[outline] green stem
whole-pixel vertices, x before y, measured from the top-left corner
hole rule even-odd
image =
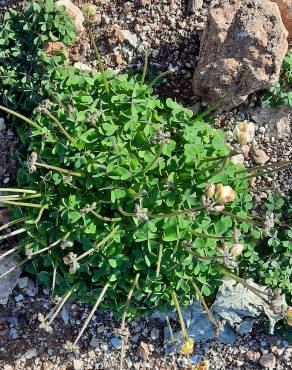
[[[220,98],[209,106],[206,110],[196,117],[195,118],[196,121],[202,120],[203,118],[219,107],[227,97],[227,95],[224,96]]]
[[[6,200],[1,200],[2,203],[7,204],[19,206],[26,207],[38,208],[42,208],[43,206],[44,205],[33,203],[29,203],[21,202]],[[47,204],[46,207],[48,207]]]
[[[234,238],[230,237],[218,236],[213,235],[205,234],[195,231],[193,231],[193,234],[197,236],[211,239],[218,240],[231,240]]]
[[[207,257],[198,255],[189,248],[185,247],[187,246],[182,245],[183,249],[185,249],[185,251],[194,256],[196,259],[201,260],[211,261],[214,260],[223,260],[224,257],[222,256],[217,256]]]
[[[8,238],[11,237],[18,235],[27,231],[28,230],[24,228],[20,228],[20,229],[15,230],[7,234],[3,235],[0,236],[0,241]]]
[[[150,87],[152,87],[161,79],[167,76],[168,75],[172,74],[172,71],[170,70],[168,70],[166,71],[162,73],[161,73],[152,80],[149,84]]]
[[[31,259],[27,258],[25,259],[5,272],[1,275],[0,274],[0,279],[4,278],[6,276],[12,272],[16,269],[20,267],[30,260]]]
[[[196,207],[190,209],[174,211],[168,213],[160,214],[151,214],[150,213],[149,218],[158,218],[171,217],[180,215],[184,215],[192,213],[206,208],[208,207],[204,205]]]
[[[282,170],[288,169],[292,165],[288,165],[284,166],[280,166],[276,168],[270,170],[264,171],[259,171],[252,174],[248,176],[242,178],[243,180],[248,179],[259,176],[264,176],[271,173],[278,172]]]
[[[92,310],[86,320],[83,326],[74,342],[73,346],[77,345],[77,344],[84,332],[92,318],[99,305],[103,299],[104,296],[106,292],[109,287],[109,283],[106,283],[97,300]]]
[[[143,70],[141,81],[141,87],[144,84],[147,71],[148,66],[148,62],[149,52],[147,48],[145,51],[145,60]]]
[[[45,204],[40,210],[38,215],[35,221],[35,224],[37,224],[40,220],[44,211],[47,207]]]
[[[0,194],[0,203],[3,200],[11,200],[20,201],[30,199],[39,198],[43,195],[39,193],[40,194],[36,194],[25,196],[18,195],[2,196]]]
[[[27,189],[11,188],[0,188],[0,192],[16,192],[21,193],[34,194],[38,193],[34,190]]]
[[[247,172],[256,172],[259,170],[267,169],[272,168],[283,166],[290,165],[292,164],[292,160],[288,160],[290,161],[285,161],[268,164],[260,166],[256,166],[248,168],[244,169],[246,170],[241,170],[236,172],[235,175]]]
[[[82,255],[78,256],[76,260],[78,261],[87,256],[98,250],[101,247],[109,240],[110,240],[117,231],[118,230],[120,226],[118,224],[105,238],[94,247],[83,253]]]
[[[105,87],[106,92],[109,93],[109,85],[107,80],[103,63],[99,52],[91,29],[91,26],[89,26],[88,29],[90,39],[93,46],[98,63],[99,68],[102,75]]]
[[[69,135],[67,131],[64,128],[58,119],[51,114],[51,112],[46,109],[43,109],[43,113],[55,123],[63,134],[69,141],[70,143],[76,147],[77,147],[77,144],[75,139]]]
[[[46,317],[44,321],[47,321],[50,317],[48,324],[51,325],[53,321],[56,317],[60,311],[75,289],[78,284],[74,284],[64,295],[60,302],[52,309]],[[52,314],[52,318],[51,316]]]
[[[30,125],[35,128],[41,131],[43,130],[43,127],[42,127],[33,121],[26,117],[21,114],[14,111],[1,105],[0,106],[0,110],[2,110],[22,120]]]
[[[180,325],[182,332],[182,337],[183,341],[187,341],[188,340],[188,336],[183,317],[179,304],[175,291],[172,288],[171,291],[171,295],[174,302],[178,317]]]
[[[1,231],[9,227],[17,224],[27,220],[30,218],[28,217],[24,217],[17,219],[9,222],[5,224],[0,227],[0,231]]]
[[[0,255],[0,260],[17,251],[21,249],[23,246],[32,244],[33,243],[29,243],[25,242],[26,243],[23,243],[7,251]]]
[[[129,307],[130,301],[132,297],[134,290],[138,282],[140,275],[140,273],[137,273],[133,282],[130,290],[128,294],[125,306],[124,312],[122,317],[121,328],[121,332],[122,336],[121,337],[122,341],[121,346],[120,368],[120,370],[123,370],[124,355],[125,349],[125,343],[123,333],[125,332],[126,328],[126,317]]]
[[[157,263],[156,274],[156,278],[158,278],[159,277],[161,264],[163,249],[163,245],[162,242],[159,246],[159,250]]]
[[[223,210],[224,211],[220,211],[220,213],[230,217],[239,221],[248,222],[254,224],[262,225],[263,223],[261,221],[257,221],[246,217],[236,215],[230,212]]]
[[[193,286],[195,290],[198,295],[201,305],[202,305],[207,313],[209,319],[217,328],[218,326],[218,324],[211,311],[208,307],[202,294],[199,288],[195,282],[193,281],[191,281],[191,283]]]
[[[90,211],[97,219],[110,222],[117,222],[121,220],[121,218],[111,218],[104,216],[99,215],[98,213],[93,210],[90,210]]]
[[[163,150],[164,144],[162,143],[161,142],[160,147],[158,151],[155,156],[155,158],[149,163],[151,164],[148,164],[143,172],[146,173],[158,162]]]
[[[229,277],[239,283],[240,283],[248,289],[250,290],[260,298],[266,303],[269,305],[269,302],[264,298],[261,296],[264,295],[269,296],[269,294],[258,289],[252,286],[243,279],[229,271],[222,266],[219,271],[224,275]]]
[[[51,165],[50,165],[43,163],[37,162],[34,164],[38,167],[54,170],[63,173],[65,173],[72,176],[79,177],[83,177],[83,174],[62,168]]]

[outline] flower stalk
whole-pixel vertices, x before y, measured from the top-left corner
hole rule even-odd
[[[76,346],[81,337],[86,329],[94,314],[102,300],[106,292],[109,287],[109,283],[106,283],[97,300],[94,306],[86,320],[83,326],[73,344],[73,346]]]
[[[164,244],[160,243],[159,248],[158,257],[156,271],[156,278],[158,278],[160,273],[161,263],[163,251],[163,245]]]
[[[14,111],[8,108],[1,105],[0,106],[0,110],[5,111],[5,112],[10,114],[20,119],[36,129],[40,130],[41,132],[43,131],[43,127],[42,127],[38,124],[30,119],[21,114]]]

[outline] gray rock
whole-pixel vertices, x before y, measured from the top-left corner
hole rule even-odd
[[[6,129],[6,126],[3,118],[1,116],[0,119],[0,131],[2,131]]]
[[[193,85],[195,95],[210,103],[228,94],[228,98],[222,103],[221,108],[227,109],[238,105],[246,100],[249,94],[259,90],[265,89],[275,84],[279,79],[282,62],[288,48],[287,37],[288,33],[283,24],[279,10],[276,4],[272,3],[268,0],[213,0],[210,5],[208,17],[208,25],[204,31],[198,64],[194,74]]]
[[[123,30],[123,35],[124,37],[133,48],[137,48],[138,46],[138,39],[137,35],[133,33],[128,30]]]
[[[115,337],[111,339],[111,343],[114,348],[119,349],[121,348],[121,339],[117,337]]]
[[[69,324],[70,316],[69,312],[66,305],[65,304],[62,308],[61,312],[61,316],[63,320],[65,325],[68,325]]]
[[[84,364],[83,361],[82,361],[78,359],[74,359],[73,362],[73,366],[74,370],[79,370],[83,369]]]
[[[23,358],[24,357],[29,360],[30,359],[31,359],[37,356],[37,352],[36,348],[31,348],[33,349],[30,349],[23,354]]]
[[[274,369],[276,365],[276,358],[272,353],[268,353],[268,354],[263,355],[260,360],[260,364],[264,367],[268,369]]]
[[[18,295],[14,297],[14,298],[16,302],[19,302],[23,300],[24,296],[21,294]]]
[[[12,272],[1,279],[0,290],[0,304],[5,305],[7,302],[10,294],[16,285],[18,281],[18,279],[21,273],[21,269],[19,268],[14,269]],[[0,261],[0,275],[8,271],[17,265],[20,261],[21,260],[17,257],[13,256],[8,256],[8,257],[1,260]]]
[[[154,328],[153,328],[150,333],[150,338],[154,341],[158,339],[159,339],[159,330]]]
[[[17,339],[18,337],[18,333],[16,329],[15,328],[11,328],[9,332],[9,336],[13,339]]]

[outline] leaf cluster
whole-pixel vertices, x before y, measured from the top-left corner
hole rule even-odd
[[[70,17],[65,13],[64,9],[56,8],[53,0],[37,0],[39,1],[28,2],[25,8],[21,11],[17,11],[12,9],[5,13],[3,20],[0,25],[0,57],[1,61],[0,72],[0,86],[1,92],[0,103],[11,108],[19,110],[29,113],[44,97],[43,87],[49,81],[50,77],[47,73],[47,65],[64,63],[64,56],[57,56],[49,58],[43,50],[46,44],[51,41],[60,41],[67,45],[71,44],[76,37],[76,33]]]

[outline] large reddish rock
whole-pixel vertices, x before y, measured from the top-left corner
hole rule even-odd
[[[269,0],[213,0],[210,6],[208,17],[208,24],[203,34],[198,64],[194,74],[193,83],[194,94],[202,98],[205,102],[211,103],[228,93],[228,97],[221,107],[226,109],[236,106],[245,101],[250,94],[258,90],[265,89],[276,83],[279,78],[282,62],[288,48],[287,37],[288,33],[283,24],[278,6]]]
[[[289,34],[289,39],[292,40],[292,0],[271,0],[278,4],[281,14],[283,22]]]

